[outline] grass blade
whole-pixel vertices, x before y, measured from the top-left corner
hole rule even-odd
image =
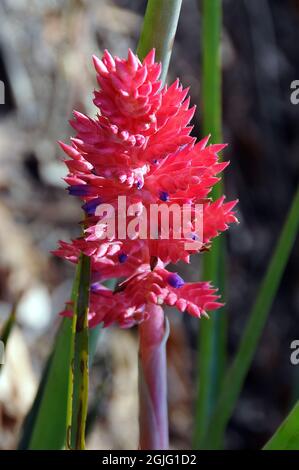
[[[273,301],[277,291],[293,245],[296,236],[298,232],[299,222],[299,185],[295,194],[284,225],[283,227],[255,302],[250,314],[246,328],[241,340],[239,348],[231,366],[227,372],[221,393],[209,425],[203,447],[212,449],[217,447],[217,442],[227,423],[232,414],[248,371],[265,324]]]
[[[202,320],[199,327],[198,348],[198,388],[196,400],[196,413],[194,435],[194,448],[198,447],[203,436],[218,396],[224,372],[226,353],[226,319],[223,311],[211,312],[209,321]],[[221,0],[203,0],[202,5],[202,104],[203,135],[211,134],[211,143],[221,143],[222,137],[221,85],[220,41],[222,18],[222,9]],[[225,239],[219,237],[213,241],[211,252],[203,254],[203,268],[202,279],[210,280],[218,287],[224,299],[225,273],[224,269],[225,263]],[[223,194],[223,185],[220,181],[213,189],[211,196],[215,200]]]
[[[156,49],[156,60],[162,62],[162,72],[161,79],[163,84],[166,79],[168,69],[178,22],[182,1],[183,0],[148,0],[143,26],[137,50],[137,54],[142,60],[153,47]]]
[[[73,294],[74,304],[74,314],[72,320],[72,341],[69,368],[69,376],[67,408],[67,432],[66,447],[69,449],[74,448],[83,450],[85,447],[85,432],[88,402],[88,383],[89,379],[88,368],[89,346],[88,312],[89,302],[90,278],[90,258],[82,254],[78,266],[79,284],[75,283],[75,289]]]
[[[23,426],[22,436],[19,445],[19,449],[50,450],[62,449],[65,443],[66,429],[66,420],[67,412],[66,408],[68,389],[68,376],[69,356],[71,337],[71,319],[64,318],[59,329],[54,345],[53,351],[48,360],[41,379],[35,400]],[[90,344],[89,368],[91,365],[99,335],[100,328],[92,328],[90,332],[89,340]]]
[[[5,348],[9,339],[11,332],[16,321],[16,315],[18,303],[18,301],[16,301],[13,306],[9,316],[4,325],[1,334],[0,339],[5,351]],[[0,370],[1,372],[2,365],[0,360]]]
[[[75,345],[76,328],[77,324],[78,312],[79,292],[80,288],[80,280],[82,269],[82,261],[83,257],[81,253],[81,255],[78,264],[77,263],[75,278],[72,290],[71,300],[73,303],[73,315],[71,321],[70,341],[69,348],[69,358],[67,366],[68,370],[68,375],[66,401],[66,423],[65,446],[66,449],[72,449],[72,431],[73,409],[74,404],[75,372],[75,358],[76,354]]]
[[[16,319],[16,317],[17,303],[15,303],[12,308],[11,312],[8,318],[3,327],[2,334],[1,332],[0,340],[6,345],[7,343],[13,327],[15,323]]]
[[[42,376],[34,403],[25,421],[21,440],[19,445],[19,449],[46,449],[53,450],[63,448],[66,438],[67,409],[69,385],[69,368],[71,353],[71,347],[73,338],[72,323],[72,319],[65,317],[62,321],[55,340],[52,353],[49,358]],[[89,367],[92,361],[101,328],[97,327],[90,330],[89,333],[90,352],[89,357]],[[80,270],[78,265],[73,287],[72,298],[74,298],[75,293],[78,289],[80,280]]]
[[[37,394],[34,404],[26,420],[24,428],[23,435],[19,448],[25,449],[46,450],[62,449],[64,443],[66,430],[66,410],[68,383],[68,378],[67,374],[68,368],[71,337],[71,320],[68,318],[64,318],[59,329],[52,354],[45,369]]]
[[[299,416],[299,400],[287,417],[264,447],[263,450],[299,450],[299,432],[298,428]]]

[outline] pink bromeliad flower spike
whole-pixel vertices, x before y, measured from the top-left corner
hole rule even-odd
[[[59,143],[68,157],[65,162],[69,172],[66,178],[69,194],[80,198],[85,215],[83,236],[69,243],[61,241],[55,254],[77,264],[81,252],[91,258],[92,279],[89,312],[90,328],[100,323],[107,327],[114,323],[124,328],[140,325],[140,354],[148,400],[141,400],[141,408],[152,403],[152,413],[145,417],[143,408],[141,422],[147,429],[141,433],[141,448],[167,448],[166,412],[161,395],[165,394],[165,362],[157,352],[165,335],[165,321],[161,306],[168,305],[199,318],[222,306],[215,288],[207,282],[186,283],[178,274],[168,271],[165,266],[182,260],[189,263],[190,255],[209,249],[213,239],[237,220],[233,210],[237,201],[225,202],[224,196],[214,201],[210,200],[209,193],[228,163],[219,161],[218,154],[226,145],[208,145],[208,136],[199,142],[190,135],[192,128],[189,124],[195,109],[189,107],[188,91],[177,80],[170,86],[161,87],[160,81],[161,65],[155,62],[153,49],[142,62],[129,50],[127,59],[112,57],[106,50],[102,59],[93,58],[99,87],[95,92],[94,104],[100,109],[95,119],[76,112],[71,123],[77,134],[70,145]],[[181,214],[189,210],[188,232],[176,237],[175,217],[169,218],[167,227],[168,237],[163,236],[165,230],[160,217],[156,222],[154,238],[148,228],[152,225],[151,208],[155,205],[170,209],[175,204]],[[104,230],[98,228],[115,220],[125,219],[126,227],[133,225],[137,212],[143,215],[143,222],[134,225],[134,236],[123,235],[118,224],[103,237]],[[113,278],[123,279],[113,292],[102,285],[103,281]],[[110,219],[100,210],[104,205],[111,207]],[[68,303],[63,315],[72,315],[72,306]],[[197,232],[198,218],[202,221],[200,237]],[[146,236],[140,237],[145,225]],[[119,204],[120,198],[126,202]],[[130,212],[132,204],[136,208]]]

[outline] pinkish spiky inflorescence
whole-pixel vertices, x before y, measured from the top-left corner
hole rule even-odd
[[[70,159],[65,161],[69,171],[66,181],[69,185],[69,194],[81,197],[86,216],[84,226],[84,237],[68,243],[61,241],[57,255],[76,263],[81,252],[91,257],[92,279],[90,302],[90,327],[102,322],[107,326],[115,322],[124,327],[129,327],[148,318],[148,304],[167,304],[198,317],[221,306],[215,291],[208,282],[186,283],[176,274],[168,272],[164,267],[170,262],[175,263],[181,260],[188,262],[190,254],[207,249],[215,236],[228,228],[228,224],[237,221],[232,209],[237,201],[225,203],[223,197],[213,202],[208,197],[210,190],[220,180],[217,176],[229,163],[219,162],[217,154],[225,145],[207,145],[208,137],[197,143],[195,138],[189,136],[192,128],[188,125],[194,113],[194,108],[189,108],[188,90],[184,89],[177,80],[169,87],[162,87],[159,78],[162,66],[154,61],[154,49],[150,52],[142,63],[129,49],[128,59],[113,58],[106,50],[102,60],[93,57],[100,89],[95,92],[94,102],[101,112],[93,119],[77,112],[71,124],[77,133],[70,146],[61,142],[61,147]],[[163,239],[159,231],[156,239],[120,239],[118,232],[104,240],[98,236],[97,225],[101,217],[96,212],[97,207],[103,203],[112,205],[118,213],[118,196],[126,196],[126,205],[137,204],[147,208],[152,204],[177,204],[181,207],[187,204],[191,209],[193,220],[197,218],[196,205],[203,204],[203,243],[199,249],[193,234],[193,221],[190,225],[190,237]],[[101,284],[105,279],[125,278],[115,293]],[[71,306],[63,313],[71,314]],[[170,221],[170,235],[173,229]]]

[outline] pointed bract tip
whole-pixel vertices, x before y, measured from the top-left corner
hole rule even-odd
[[[145,64],[149,66],[154,64],[155,62],[155,57],[156,49],[154,48],[152,49],[151,49],[144,59],[143,62]]]
[[[138,67],[139,62],[137,56],[133,53],[131,49],[129,47],[128,52],[128,63],[135,71],[139,68]]]
[[[210,134],[208,135],[199,141],[197,145],[198,145],[199,149],[201,150],[205,149],[208,142],[210,138]]]
[[[111,67],[115,67],[115,63],[114,59],[107,49],[105,49],[104,52],[102,60],[105,60],[107,64]]]
[[[93,55],[92,58],[95,69],[100,75],[104,76],[108,75],[108,70],[107,68],[101,60],[95,55]]]

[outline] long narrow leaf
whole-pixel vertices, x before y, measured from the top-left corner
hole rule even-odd
[[[17,302],[13,306],[11,311],[7,320],[4,324],[0,337],[0,340],[6,345],[7,343],[13,327],[15,323],[16,319]]]
[[[162,73],[161,77],[163,84],[165,81],[168,69],[178,22],[182,1],[183,0],[148,0],[143,26],[137,50],[137,53],[140,59],[143,59],[150,50],[154,47],[156,50],[156,60],[162,62]]]
[[[13,306],[8,318],[4,324],[2,330],[0,337],[0,340],[4,349],[5,349],[14,325],[16,321],[16,314],[18,302],[16,301]],[[0,372],[1,370],[2,365],[1,360],[1,356],[0,358]],[[0,354],[2,354],[2,351],[0,351]]]
[[[298,425],[299,421],[299,400],[287,417],[271,438],[264,447],[263,450],[299,450],[299,429]]]
[[[66,430],[66,409],[68,385],[68,371],[69,355],[71,339],[71,320],[68,318],[64,318],[56,338],[54,350],[41,380],[35,401],[26,421],[24,428],[24,436],[19,448],[27,449],[44,450],[50,450],[61,449],[64,443]]]
[[[19,445],[19,449],[50,450],[55,450],[63,448],[65,442],[66,428],[66,417],[67,413],[66,406],[67,402],[69,354],[71,338],[71,318],[63,319],[54,343],[53,352],[49,358],[44,370],[39,386],[35,400],[23,426],[23,431]],[[92,328],[89,339],[90,344],[89,367],[91,365],[99,336],[100,328]]]
[[[90,258],[82,254],[79,264],[80,274],[80,281],[77,292],[75,292],[75,304],[73,320],[73,345],[71,353],[71,358],[69,366],[69,384],[68,401],[67,432],[67,444],[68,448],[85,449],[85,430],[87,414],[88,394],[88,378],[89,339],[88,320],[89,292],[90,286]]]
[[[72,449],[72,426],[74,401],[75,375],[75,342],[76,330],[78,314],[79,292],[80,288],[80,278],[82,274],[82,267],[83,255],[81,254],[79,261],[76,268],[75,280],[73,285],[71,298],[73,305],[73,315],[71,321],[70,341],[69,346],[69,357],[67,366],[68,370],[68,374],[66,402],[66,422],[65,445],[66,449]]]
[[[201,320],[199,328],[198,357],[198,386],[196,402],[196,414],[194,434],[194,447],[198,447],[206,429],[219,393],[224,371],[226,354],[226,318],[223,311],[211,312],[209,321]],[[203,135],[211,134],[211,142],[216,143],[222,142],[221,81],[220,48],[220,40],[222,16],[221,0],[203,0],[202,5],[202,101]],[[203,268],[202,279],[211,280],[215,286],[219,287],[222,297],[224,297],[225,279],[224,263],[225,251],[225,243],[222,236],[214,240],[211,251],[203,255]],[[220,181],[213,189],[211,196],[216,200],[223,192],[223,186]]]
[[[53,347],[53,351],[47,363],[41,379],[35,400],[24,424],[21,440],[19,446],[20,449],[49,449],[51,450],[60,449],[65,445],[66,431],[68,387],[69,381],[69,369],[72,339],[72,319],[64,318],[58,331],[56,339]],[[100,332],[100,328],[92,328],[89,334],[90,349],[89,364],[91,364]],[[74,282],[72,293],[72,298],[77,289],[80,281],[78,267]]]
[[[238,351],[232,364],[226,375],[224,384],[206,435],[203,445],[204,448],[216,448],[219,437],[223,431],[233,411],[241,390],[265,324],[272,304],[277,291],[293,245],[296,236],[298,232],[299,222],[299,186],[298,186],[284,225],[271,259],[251,313],[244,333],[242,337]]]

